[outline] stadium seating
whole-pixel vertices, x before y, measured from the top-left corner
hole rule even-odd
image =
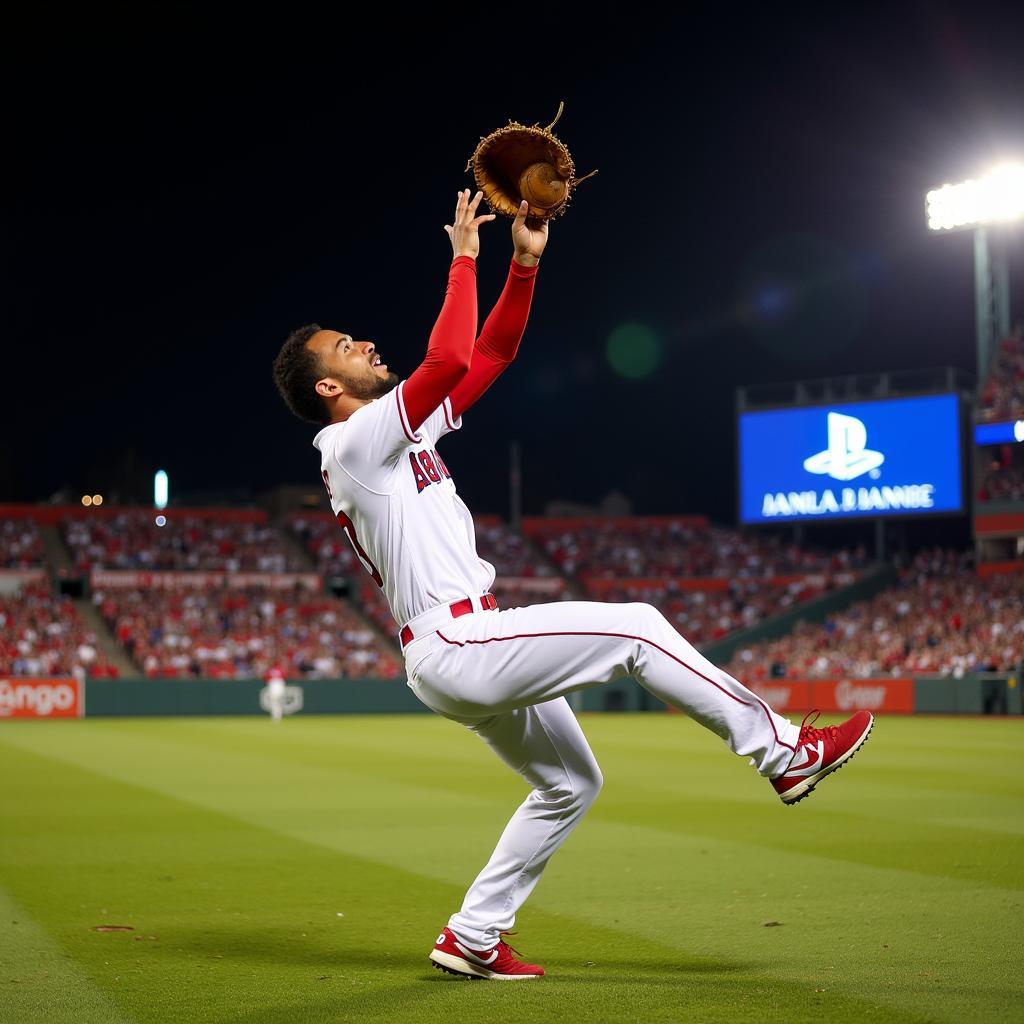
[[[152,512],[127,510],[110,517],[82,517],[66,519],[63,524],[64,535],[79,570],[85,572],[95,568],[126,570],[148,570],[254,572],[292,572],[303,568],[284,546],[276,530],[262,522],[192,516],[169,518],[165,526],[156,526]]]
[[[1024,501],[1024,466],[1016,465],[1013,460],[1013,451],[1003,451],[1011,447],[1007,445],[997,449],[998,454],[985,471],[977,490],[978,502],[1017,502]]]
[[[674,580],[645,581],[636,583],[625,582],[603,591],[602,599],[608,601],[641,601],[654,604],[690,643],[698,647],[720,640],[735,630],[750,627],[801,602],[820,595],[828,587],[829,579],[822,575],[771,586],[759,580],[735,580],[722,590],[681,589]]]
[[[148,674],[260,675],[265,663],[288,659],[295,675],[352,675],[392,677],[398,674],[398,662],[389,648],[342,602],[301,591],[281,593],[270,586],[220,589],[208,580],[201,586],[181,586],[178,590],[105,588],[94,595],[117,639]],[[172,571],[193,576],[215,572],[269,574],[305,568],[288,551],[279,534],[256,515],[209,515],[170,517],[166,527],[157,527],[152,512],[140,510],[104,510],[103,515],[66,515],[61,525],[78,570]],[[84,628],[71,599],[54,597],[47,584],[34,580],[0,599],[0,675],[47,675],[112,676],[118,673],[104,658],[96,636]],[[0,518],[0,568],[9,571],[46,569],[42,537],[32,518]]]
[[[713,526],[701,517],[625,517],[613,519],[530,520],[527,532],[567,574],[575,576],[589,599],[653,603],[692,644],[699,646],[719,640],[736,629],[745,628],[852,578],[851,573],[868,562],[864,550],[818,553],[776,538]]]
[[[754,682],[767,677],[810,678],[862,678],[874,676],[939,675],[961,676],[968,672],[1012,670],[1024,659],[1024,574],[1010,573],[981,577],[972,569],[968,555],[950,551],[932,551],[921,554],[900,575],[898,584],[873,598],[831,616],[823,625],[803,624],[784,638],[740,650],[727,670],[741,680]]]
[[[529,539],[514,531],[495,516],[482,516],[475,519],[478,555],[495,566],[497,576],[492,589],[501,607],[515,607],[543,601],[558,600],[568,596],[565,580],[556,568],[534,546]],[[357,583],[357,602],[367,617],[385,633],[393,637],[398,630],[383,593],[373,582],[356,557],[351,544],[331,513],[301,513],[291,517],[290,526],[316,561],[317,571],[326,576],[346,576]]]
[[[290,528],[300,540],[314,560],[317,572],[325,576],[357,576],[365,573],[356,556],[351,543],[333,515],[327,512],[294,514],[289,521]]]
[[[979,402],[979,419],[990,422],[1024,418],[1024,334],[1019,330],[1001,342],[996,351]]]
[[[692,518],[636,517],[629,519],[576,521],[569,527],[556,523],[549,526],[534,520],[529,533],[566,574],[585,580],[589,578],[664,577],[715,577],[750,578],[830,571],[844,571],[867,563],[864,549],[821,554],[773,537],[717,527]]]
[[[22,569],[42,567],[45,559],[42,538],[34,521],[30,519],[14,518],[0,520],[0,569]]]
[[[61,522],[79,571],[103,570],[93,597],[116,638],[146,675],[256,677],[280,662],[292,676],[397,676],[401,671],[397,650],[364,624],[345,602],[270,579],[272,575],[302,569],[281,536],[257,514],[177,513],[163,528],[155,525],[151,511],[111,509],[98,516],[70,514]],[[712,526],[700,517],[630,517],[619,519],[532,520],[521,534],[494,517],[476,519],[478,553],[497,569],[493,590],[503,608],[584,596],[593,600],[644,601],[655,604],[691,643],[704,646],[850,579],[867,560],[863,550],[814,553],[785,540]],[[348,539],[329,512],[295,513],[288,525],[315,561],[318,575],[347,577],[356,583],[354,602],[385,635],[393,638],[398,630],[383,595],[357,559]],[[42,545],[32,521],[7,520],[0,528],[10,559],[42,560]],[[113,579],[119,571],[185,573],[179,580]],[[268,573],[267,579],[238,580],[238,573]],[[216,573],[237,574],[233,581],[215,577]]]
[[[290,590],[254,585],[245,587],[178,587],[171,589],[112,589],[96,591],[92,598],[117,638],[147,676],[198,676],[236,678],[262,677],[272,666],[281,666],[289,677],[328,678],[351,676],[394,678],[400,673],[397,659],[344,602],[298,587]]]
[[[0,596],[0,676],[42,676],[117,677],[118,671],[106,661],[98,647],[95,634],[85,628],[71,600],[52,596],[47,585],[25,585],[18,594]]]
[[[477,548],[479,556],[493,564],[499,577],[558,577],[559,571],[532,544],[526,537],[514,531],[495,516],[482,516],[475,519]],[[359,577],[365,574],[346,535],[330,513],[300,513],[291,518],[290,525],[316,562],[317,571],[328,576],[334,575]]]
[[[577,575],[585,597],[596,600],[645,601],[655,604],[692,643],[704,645],[835,586],[837,574],[846,574],[868,561],[863,550],[824,554],[809,552],[790,543],[711,526],[699,518],[580,519],[549,524],[543,520],[531,519],[526,535],[515,532],[496,517],[477,517],[476,526],[478,555],[494,565],[497,573],[492,589],[502,608],[573,598],[568,579],[558,570]],[[383,631],[393,636],[397,628],[383,595],[358,562],[346,537],[328,512],[294,516],[291,526],[317,561],[319,572],[353,577],[358,583],[358,600],[368,617]],[[681,577],[702,576],[690,586],[680,582]]]
[[[560,572],[524,535],[513,530],[495,516],[482,516],[475,518],[477,551],[480,557],[494,565],[497,577],[527,578],[560,576]]]

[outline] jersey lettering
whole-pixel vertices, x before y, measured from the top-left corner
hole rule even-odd
[[[430,452],[420,452],[418,457],[420,463],[431,482],[436,483],[441,481],[441,476],[431,456]]]
[[[417,460],[415,452],[409,452],[409,459],[417,485],[417,491],[422,492],[430,483],[420,466]]]
[[[399,625],[431,608],[487,592],[494,579],[494,567],[477,553],[471,515],[457,492],[453,475],[437,450],[455,422],[448,406],[436,408],[420,427],[422,442],[410,442],[400,391],[386,400],[373,400],[346,421],[325,426],[313,441],[321,456],[318,469],[331,498],[332,512],[363,568],[381,591]],[[365,580],[348,558],[349,572]]]
[[[417,492],[420,493],[432,483],[439,483],[446,479],[451,479],[451,475],[436,449],[417,453],[409,452],[409,459],[417,486]]]
[[[350,517],[343,512],[338,512],[337,520],[348,537],[358,557],[378,587],[383,588],[383,580],[380,573],[368,556],[357,538],[355,527]]]
[[[328,473],[326,470],[322,470],[322,475],[325,486],[328,494],[329,500],[333,501],[333,495],[331,489]]]

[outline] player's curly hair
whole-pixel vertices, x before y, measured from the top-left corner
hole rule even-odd
[[[307,347],[307,343],[312,336],[322,329],[318,324],[310,324],[294,330],[289,334],[273,363],[273,379],[278,390],[290,410],[297,416],[307,421],[321,425],[329,423],[329,418],[325,404],[315,391],[316,382],[324,376],[324,369],[318,356]]]

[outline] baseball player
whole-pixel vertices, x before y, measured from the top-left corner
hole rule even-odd
[[[267,673],[265,677],[266,706],[275,724],[280,723],[283,717],[286,694],[286,681],[282,670],[277,666],[273,666]]]
[[[436,967],[462,976],[521,981],[544,975],[540,966],[523,962],[503,939],[550,858],[580,820],[601,789],[602,775],[565,695],[627,675],[722,738],[734,753],[748,758],[786,803],[796,802],[850,758],[868,738],[874,718],[862,711],[838,727],[796,726],[698,653],[651,605],[571,602],[499,610],[490,591],[495,569],[476,555],[474,523],[437,448],[442,437],[461,428],[463,415],[514,359],[527,321],[538,267],[548,239],[548,226],[530,227],[524,202],[512,226],[514,252],[505,288],[477,338],[476,262],[480,226],[494,217],[477,213],[482,193],[459,192],[453,223],[445,227],[454,251],[444,302],[421,363],[404,381],[390,371],[374,343],[313,324],[292,332],[274,362],[275,381],[291,411],[322,426],[314,439],[332,508],[366,570],[384,591],[397,624],[410,688],[426,706],[474,731],[533,789],[512,817],[491,856],[428,954]]]

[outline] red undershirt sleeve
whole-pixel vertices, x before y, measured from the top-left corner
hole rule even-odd
[[[471,362],[477,323],[476,263],[472,257],[459,256],[451,264],[445,301],[431,334],[425,359],[402,385],[402,398],[413,435],[432,412],[436,410],[464,377]]]
[[[485,323],[473,351],[470,369],[450,394],[453,416],[457,418],[475,403],[514,359],[525,329],[530,310],[538,266],[526,267],[513,259],[505,286],[502,293]]]

